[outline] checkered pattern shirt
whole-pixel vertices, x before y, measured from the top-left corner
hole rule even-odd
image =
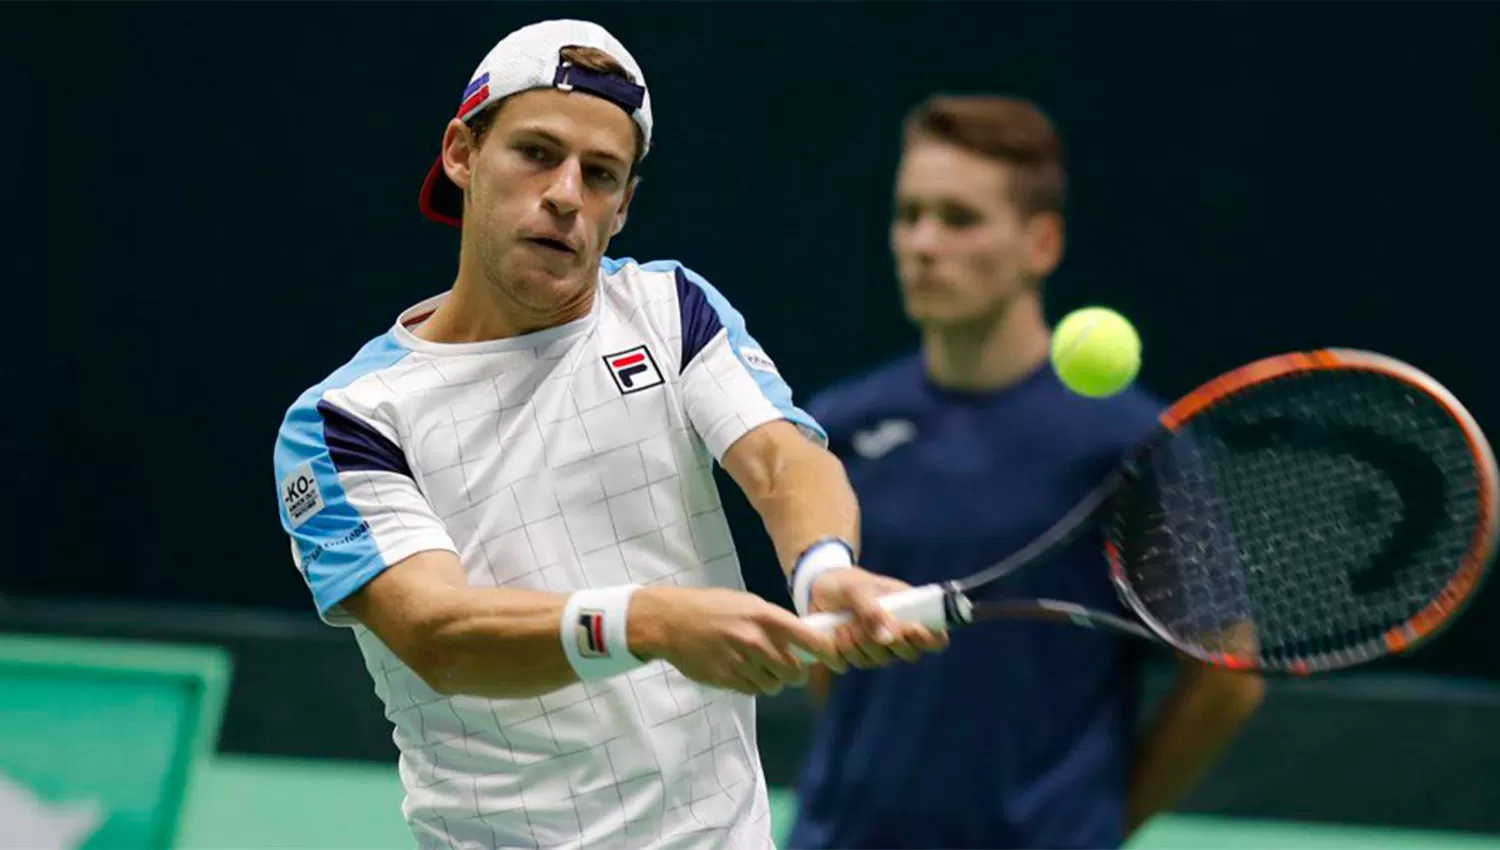
[[[411,333],[445,296],[439,295],[405,311],[390,331],[367,344],[354,359],[300,397],[287,413],[274,454],[281,518],[295,561],[325,622],[352,627],[399,747],[407,817],[419,847],[770,848],[770,812],[756,744],[753,698],[700,686],[659,660],[610,680],[573,685],[532,700],[441,696],[341,608],[340,602],[388,567],[424,549],[456,552],[472,585],[560,592],[625,584],[745,588],[711,467],[739,437],[769,420],[788,419],[821,442],[824,431],[792,402],[790,390],[722,293],[682,264],[604,260],[591,313],[578,321],[519,337],[469,344],[434,344]]]

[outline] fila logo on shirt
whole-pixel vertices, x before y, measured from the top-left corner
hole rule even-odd
[[[597,609],[584,609],[579,612],[578,633],[578,650],[583,657],[604,657],[608,655],[604,627],[604,611]]]
[[[633,348],[607,355],[603,359],[619,390],[625,395],[661,385],[664,380],[647,346],[643,344]]]

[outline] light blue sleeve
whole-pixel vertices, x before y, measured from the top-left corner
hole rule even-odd
[[[383,338],[366,347],[351,363],[303,395],[288,410],[277,437],[273,457],[280,520],[320,615],[333,624],[346,620],[338,604],[396,562],[425,548],[452,548],[446,533],[415,485],[401,450],[364,419],[325,401],[325,394],[396,362],[408,352]]]

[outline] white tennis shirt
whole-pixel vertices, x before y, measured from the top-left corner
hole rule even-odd
[[[679,263],[604,260],[591,314],[574,322],[520,337],[470,344],[436,344],[411,333],[446,295],[418,303],[326,380],[305,392],[287,412],[274,453],[282,520],[294,557],[324,621],[353,628],[399,747],[405,813],[420,847],[770,848],[769,800],[757,750],[753,697],[696,685],[661,660],[603,682],[573,685],[536,699],[502,700],[439,695],[339,606],[341,601],[383,570],[420,550],[445,549],[458,553],[471,585],[561,592],[629,583],[744,589],[740,568],[711,469],[737,439],[764,422],[787,418],[822,443],[827,435],[803,410],[734,309],[712,285]]]

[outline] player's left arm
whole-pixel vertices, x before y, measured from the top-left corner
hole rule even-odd
[[[855,620],[836,637],[842,655],[852,666],[867,667],[891,662],[896,656],[914,659],[922,649],[938,649],[945,639],[920,628],[901,626],[878,603],[879,596],[906,588],[905,583],[872,574],[854,565],[858,551],[859,514],[856,498],[840,461],[825,448],[826,434],[816,421],[793,403],[792,393],[773,361],[749,332],[743,317],[707,279],[677,264],[673,268],[680,317],[680,391],[689,420],[708,449],[740,487],[760,515],[775,546],[783,571],[789,575],[803,563],[801,593],[794,591],[799,613],[849,611]]]
[[[759,514],[774,545],[782,570],[790,581],[800,559],[821,541],[836,538],[857,549],[859,518],[857,499],[841,462],[832,453],[809,438],[798,426],[784,419],[760,424],[735,442],[725,453],[721,463]],[[916,661],[922,652],[940,649],[946,642],[945,636],[933,634],[923,627],[901,624],[880,607],[878,597],[907,588],[905,583],[858,568],[851,551],[850,566],[823,572],[810,589],[812,610],[851,610],[861,628],[843,632],[837,642],[843,657],[857,667],[880,666],[895,657]],[[890,641],[882,641],[878,636],[883,628],[890,631]]]
[[[744,493],[762,519],[773,542],[782,571],[790,578],[798,557],[821,538],[836,537],[858,549],[860,508],[841,462],[832,453],[811,441],[794,423],[781,418],[755,427],[729,447],[721,464]]]
[[[1131,771],[1126,804],[1126,836],[1133,833],[1155,815],[1172,808],[1190,792],[1228,748],[1242,726],[1256,710],[1264,697],[1264,682],[1258,675],[1214,667],[1184,657],[1178,660],[1175,684],[1156,710],[1138,746]]]

